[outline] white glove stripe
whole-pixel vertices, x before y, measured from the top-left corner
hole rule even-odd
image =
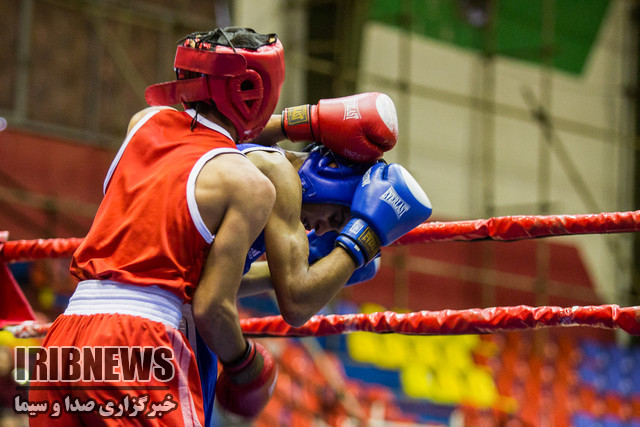
[[[398,134],[398,121],[397,114],[394,103],[388,95],[384,94],[380,94],[376,100],[376,107],[378,114],[389,130],[394,136],[397,140]]]
[[[420,203],[428,208],[432,208],[431,202],[428,197],[424,191],[414,178],[404,167],[400,166],[402,175],[406,185],[415,199]]]

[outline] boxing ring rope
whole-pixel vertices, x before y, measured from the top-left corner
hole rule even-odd
[[[3,243],[0,240],[0,262],[22,261],[26,261],[47,258],[59,258],[70,257],[84,239],[81,238],[55,238],[51,239],[19,240],[12,241],[10,240]]]
[[[547,306],[541,307],[522,306],[496,307],[481,309],[422,311],[402,314],[388,311],[368,314],[358,314],[313,316],[307,323],[300,327],[293,327],[284,322],[281,316],[271,316],[262,318],[242,319],[241,325],[245,335],[257,337],[285,337],[324,336],[342,334],[358,331],[415,335],[447,335],[482,334],[548,327],[571,326],[586,326],[612,329],[619,328],[633,335],[640,335],[640,307],[620,307],[616,305],[560,307]]]
[[[494,307],[481,309],[426,311],[407,313],[384,312],[365,314],[314,316],[303,326],[295,328],[290,326],[279,316],[270,316],[262,318],[241,319],[241,326],[245,335],[259,337],[325,336],[362,331],[423,335],[480,334],[549,327],[584,326],[623,330],[629,334],[640,335],[640,307],[621,307],[616,305],[559,307],[548,306],[532,307],[522,305],[511,307]],[[393,245],[405,245],[432,242],[489,240],[507,241],[576,234],[604,234],[640,231],[640,211],[592,214],[549,216],[509,216],[467,221],[447,222],[431,222],[422,224],[398,240]],[[0,243],[0,262],[70,256],[83,239],[78,238],[5,241]],[[51,325],[26,322],[19,325],[12,325],[4,327],[19,338],[44,336]]]
[[[495,217],[487,219],[447,222],[428,222],[420,225],[393,243],[394,246],[439,242],[487,240],[505,241],[578,234],[604,234],[640,231],[640,211],[572,215],[540,216],[530,215]],[[51,239],[21,240],[0,242],[0,262],[31,260],[43,258],[70,257],[81,242],[82,238],[55,238]]]
[[[393,245],[403,245],[433,242],[487,240],[507,241],[567,235],[590,234],[604,234],[640,231],[640,211],[635,211],[592,214],[566,215],[554,215],[542,216],[530,215],[495,217],[487,219],[451,222],[428,222],[420,225],[396,241]]]
[[[556,327],[584,326],[611,329],[620,329],[632,335],[640,335],[640,307],[620,307],[616,305],[560,307],[547,306],[541,307],[522,306],[476,309],[431,311],[422,311],[402,314],[389,311],[366,314],[328,315],[316,315],[301,327],[293,327],[286,323],[281,316],[269,316],[261,318],[240,319],[240,323],[245,336],[254,337],[318,337],[343,334],[362,331],[380,333],[394,333],[410,335],[448,335],[481,334]],[[8,326],[4,328],[18,338],[27,338],[45,336],[51,325],[27,322],[22,324]]]

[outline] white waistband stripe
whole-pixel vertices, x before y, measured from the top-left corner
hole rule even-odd
[[[76,314],[80,315],[101,314],[122,314],[139,316],[177,328],[182,316],[182,300],[172,293],[156,286],[136,286],[111,281],[89,280],[79,283],[64,314],[69,315]]]

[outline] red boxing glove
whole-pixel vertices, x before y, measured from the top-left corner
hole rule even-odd
[[[319,142],[337,154],[350,160],[363,163],[370,162],[380,159],[384,153],[395,146],[398,136],[398,125],[396,109],[390,97],[385,94],[374,92],[370,92],[340,98],[320,100],[317,105],[304,105],[287,108],[282,112],[282,128],[285,135],[290,141],[308,141]]]
[[[234,414],[247,418],[256,417],[268,403],[274,391],[277,378],[277,367],[271,355],[262,345],[251,340],[247,340],[248,346],[246,353],[239,361],[223,365],[216,387],[216,396],[219,403],[224,409]]]

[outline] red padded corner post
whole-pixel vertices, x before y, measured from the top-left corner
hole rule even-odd
[[[35,321],[36,317],[35,313],[30,305],[21,289],[13,276],[6,263],[0,263],[0,328],[9,325],[14,325],[22,323],[26,321]]]

